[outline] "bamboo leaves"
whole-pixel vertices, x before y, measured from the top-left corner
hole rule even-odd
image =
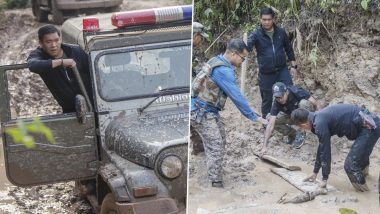
[[[27,124],[26,125],[24,121],[20,120],[17,121],[17,127],[15,128],[6,128],[5,133],[12,137],[13,142],[19,144],[23,144],[28,148],[34,148],[35,146],[35,142],[34,137],[30,134],[40,134],[44,136],[50,143],[55,143],[55,140],[53,135],[50,129],[42,123],[38,117],[35,117],[32,123]]]

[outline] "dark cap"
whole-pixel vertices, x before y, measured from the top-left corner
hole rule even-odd
[[[284,83],[280,82],[276,82],[273,86],[272,89],[274,98],[275,97],[282,97],[286,91],[287,89],[286,85]]]
[[[198,33],[205,38],[208,38],[209,37],[207,33],[206,34],[204,26],[201,23],[197,22],[193,22],[193,33]]]

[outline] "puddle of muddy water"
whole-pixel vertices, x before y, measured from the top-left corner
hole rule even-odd
[[[246,172],[247,176],[252,177],[255,182],[251,184],[240,181],[236,182],[232,180],[230,176],[226,175],[225,189],[216,189],[201,184],[208,181],[205,169],[197,169],[198,175],[194,176],[189,179],[189,196],[188,203],[189,205],[188,214],[216,214],[275,213],[281,214],[304,213],[312,214],[317,213],[334,214],[338,213],[339,208],[349,208],[355,210],[359,213],[380,213],[379,198],[377,190],[377,180],[380,167],[376,164],[370,167],[371,173],[367,180],[371,192],[361,193],[356,192],[351,186],[345,173],[334,171],[329,180],[329,184],[334,186],[337,190],[326,195],[322,195],[311,201],[299,204],[280,204],[276,202],[286,193],[286,197],[293,197],[302,193],[280,177],[270,172],[270,168],[275,166],[273,166],[255,159],[255,169],[250,172]],[[303,172],[307,174],[312,171],[312,167],[308,164],[290,160],[287,159],[288,163],[301,166]],[[195,166],[204,168],[205,164]],[[196,161],[200,162],[197,157]]]

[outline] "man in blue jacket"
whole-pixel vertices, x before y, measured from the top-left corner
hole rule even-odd
[[[237,81],[235,77],[235,71],[234,67],[239,67],[246,58],[248,54],[247,47],[243,40],[239,39],[233,39],[228,42],[225,53],[212,58],[208,63],[212,69],[211,77],[204,79],[203,84],[199,91],[198,96],[191,99],[191,124],[201,137],[203,141],[206,156],[209,178],[213,187],[223,188],[222,169],[222,164],[226,143],[225,132],[219,113],[224,107],[227,98],[228,96],[244,116],[254,122],[258,121],[267,124],[266,120],[258,116],[249,106],[246,100],[241,93],[237,85]],[[195,81],[201,76],[201,72],[195,77]]]
[[[291,114],[291,118],[295,124],[304,129],[310,130],[318,136],[319,142],[316,159],[312,175],[304,180],[314,182],[320,169],[322,168],[322,182],[321,187],[326,187],[328,178],[331,170],[331,136],[337,135],[339,137],[346,136],[348,140],[355,140],[345,160],[344,168],[354,188],[359,191],[369,191],[365,178],[368,174],[369,158],[376,143],[380,136],[380,120],[377,116],[358,106],[349,104],[335,104],[314,113],[302,108],[294,110]]]
[[[270,112],[273,98],[272,89],[273,84],[277,82],[283,82],[288,86],[293,84],[291,75],[296,78],[297,76],[297,67],[293,49],[286,33],[284,29],[277,27],[274,23],[274,11],[270,8],[264,8],[260,10],[261,26],[257,28],[254,32],[249,35],[248,42],[248,50],[252,51],[254,46],[256,50],[259,69],[259,86],[262,99],[261,111],[263,116],[265,116]],[[290,74],[288,69],[286,55],[291,63]]]
[[[42,79],[45,83],[60,106],[62,107],[63,113],[75,112],[75,96],[82,93],[81,92],[72,70],[73,67],[77,67],[90,99],[92,99],[92,95],[90,75],[88,64],[88,58],[86,53],[77,45],[64,44],[62,43],[59,30],[53,25],[45,25],[38,30],[39,45],[41,46],[31,52],[27,59],[28,66],[30,71],[39,74]]]

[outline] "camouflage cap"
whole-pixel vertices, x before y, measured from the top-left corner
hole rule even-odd
[[[197,22],[193,22],[193,33],[198,33],[205,38],[208,38],[209,36],[205,31],[205,29],[203,25],[201,23]]]
[[[286,85],[284,83],[280,82],[276,82],[273,86],[272,89],[274,98],[275,97],[282,97],[286,91],[287,89]]]

